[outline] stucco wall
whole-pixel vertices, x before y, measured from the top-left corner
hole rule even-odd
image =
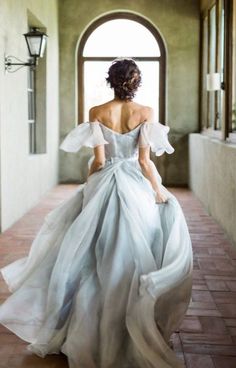
[[[1,156],[0,160],[1,170],[1,186],[0,190],[1,200],[1,230],[5,230],[35,204],[45,192],[56,184],[58,180],[58,140],[59,136],[58,127],[58,87],[58,12],[56,0],[45,1],[41,0],[1,0],[0,5],[0,99],[0,127],[1,139],[0,144]],[[46,67],[47,71],[46,90],[46,100],[47,108],[46,112],[47,126],[47,150],[45,154],[29,155],[29,147],[27,86],[27,68],[25,67],[15,73],[6,74],[4,70],[4,53],[16,56],[23,60],[27,59],[28,53],[23,33],[27,32],[28,10],[38,19],[37,25],[46,27],[49,37],[48,42]]]
[[[201,11],[205,11],[205,10],[213,5],[214,5],[215,1],[216,0],[200,0],[200,7]]]
[[[161,157],[155,161],[165,184],[185,185],[188,181],[188,133],[198,131],[198,77],[199,55],[199,2],[194,0],[168,0],[150,0],[146,1],[140,0],[133,1],[125,0],[98,0],[94,2],[83,0],[64,0],[59,2],[60,44],[60,140],[75,126],[77,117],[76,84],[76,48],[79,39],[90,23],[107,13],[117,11],[131,11],[145,17],[159,30],[163,37],[167,48],[167,120],[171,128],[170,139],[175,148],[175,153],[169,156]],[[74,181],[83,182],[85,177],[87,160],[91,152],[83,148],[78,154],[68,154],[60,151],[60,182]]]
[[[196,195],[202,202],[206,209],[222,226],[228,234],[229,238],[233,241],[236,247],[236,230],[235,221],[236,199],[236,162],[235,158],[236,154],[236,145],[225,143],[203,135],[194,133],[189,135],[190,171],[190,186]]]

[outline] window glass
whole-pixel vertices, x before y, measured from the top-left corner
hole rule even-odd
[[[202,82],[201,80],[202,88],[201,92],[202,94],[201,102],[202,120],[202,127],[206,127],[207,125],[207,102],[208,96],[206,86],[206,76],[208,72],[208,17],[205,17],[203,21],[203,34],[202,45],[203,49],[202,68]]]
[[[28,68],[28,86],[27,90],[28,96],[28,113],[29,133],[29,152],[31,153],[35,153],[36,146],[35,131],[35,109],[36,111],[35,104],[35,70],[31,68]]]
[[[160,50],[156,39],[148,29],[138,22],[125,19],[116,19],[114,20],[108,21],[97,27],[88,39],[84,48],[83,56],[122,56],[132,57],[135,56],[160,56]]]
[[[215,5],[211,8],[209,18],[210,25],[209,23],[209,72],[210,74],[215,73],[216,69],[216,7]],[[209,127],[210,125],[213,129],[215,125],[216,113],[216,93],[215,91],[211,91],[210,93],[209,91]]]
[[[107,73],[112,61],[118,57],[131,57],[135,59],[142,73],[142,83],[136,94],[134,101],[144,105],[148,105],[153,107],[156,119],[164,122],[163,113],[164,109],[163,102],[165,98],[164,91],[165,75],[159,71],[164,70],[165,56],[160,54],[160,48],[157,40],[151,31],[139,22],[127,19],[114,19],[106,22],[94,29],[88,38],[81,53],[82,63],[78,64],[83,66],[77,75],[81,80],[82,93],[79,96],[79,104],[80,108],[79,115],[80,120],[88,120],[89,109],[93,106],[101,104],[109,100],[113,99],[114,95],[113,91],[106,82]]]
[[[84,64],[84,102],[85,120],[88,121],[88,112],[90,107],[103,103],[114,98],[113,90],[109,88],[105,79],[107,76],[107,71],[111,63],[103,61],[85,61]],[[146,105],[153,106],[156,118],[158,119],[159,113],[159,63],[150,61],[141,61],[137,63],[142,73],[142,84],[133,100],[137,102]],[[154,85],[158,88],[153,88]]]
[[[203,14],[205,17],[202,23],[202,52],[201,69],[202,73],[201,78],[201,123],[202,131],[207,132],[214,136],[224,140],[236,141],[235,135],[236,129],[236,0],[231,0],[227,1],[221,0],[215,0],[215,4],[209,8],[204,10]]]
[[[232,75],[232,131],[236,131],[236,1],[234,1],[233,4],[233,35],[232,39],[233,43],[233,50]]]

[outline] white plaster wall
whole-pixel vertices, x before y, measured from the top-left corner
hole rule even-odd
[[[1,0],[0,5],[0,120],[0,152],[1,186],[0,190],[1,204],[1,231],[5,230],[24,214],[28,210],[37,203],[44,193],[58,183],[58,138],[59,134],[58,91],[58,12],[56,0]],[[4,70],[4,53],[14,55],[26,61],[28,54],[26,44],[22,34],[27,32],[27,10],[34,14],[40,22],[40,26],[45,26],[49,35],[47,49],[47,62],[46,102],[47,108],[46,114],[47,124],[47,152],[43,154],[29,154],[29,137],[27,115],[27,71],[26,66],[15,73],[6,74]]]
[[[236,145],[222,142],[197,133],[191,133],[189,137],[189,153],[190,187],[203,204],[206,209],[221,225],[225,230],[236,247]]]

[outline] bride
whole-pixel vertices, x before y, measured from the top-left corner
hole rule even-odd
[[[165,153],[171,154],[175,151],[168,140],[169,127],[154,121],[152,108],[135,103],[133,99],[141,81],[141,72],[133,59],[115,59],[109,69],[107,81],[114,90],[114,99],[104,104],[91,108],[88,122],[81,123],[68,133],[59,148],[67,152],[77,152],[84,146],[93,148],[93,155],[89,162],[88,177],[85,183],[78,186],[72,196],[50,212],[46,217],[32,244],[28,255],[2,268],[1,272],[12,294],[0,307],[0,323],[24,340],[28,342],[27,349],[43,358],[48,354],[66,354],[70,368],[184,368],[184,363],[169,346],[170,335],[180,326],[190,301],[192,281],[192,245],[184,214],[176,197],[163,186],[162,180],[150,156],[150,150],[159,156]]]

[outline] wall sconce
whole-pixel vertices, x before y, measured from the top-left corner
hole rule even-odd
[[[211,91],[217,91],[223,89],[223,83],[221,83],[221,74],[219,73],[211,73],[206,75],[206,90],[210,92]]]
[[[30,55],[32,59],[28,62],[24,62],[18,58],[14,56],[5,56],[5,70],[12,73],[15,72],[24,66],[30,66],[31,68],[35,68],[35,67],[38,63],[38,59],[39,57],[43,57],[46,45],[47,39],[48,36],[43,32],[39,31],[38,28],[34,27],[30,30],[30,32],[24,34],[27,45],[29,52]],[[12,70],[12,66],[20,66],[14,70]],[[12,58],[19,62],[12,63]]]

